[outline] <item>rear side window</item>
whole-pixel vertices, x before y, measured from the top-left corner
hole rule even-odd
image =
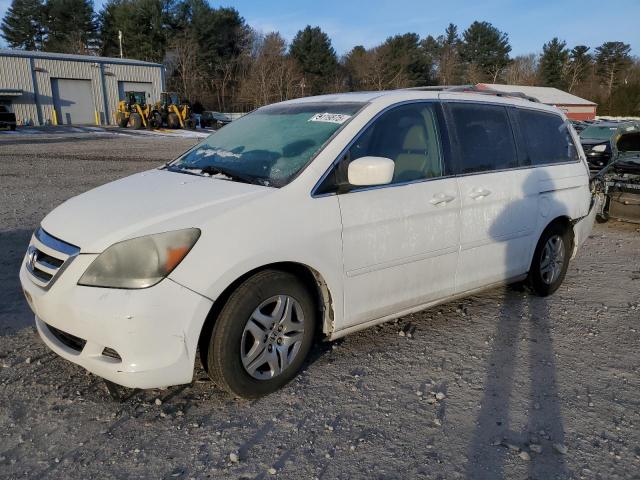
[[[574,161],[579,158],[566,123],[560,116],[549,113],[520,109],[518,111],[520,127],[525,143],[526,156],[525,163],[529,165],[541,165]]]
[[[472,173],[499,170],[517,167],[518,161],[514,139],[506,108],[501,106],[476,104],[450,103],[449,108],[455,129],[459,146],[459,158],[458,173]]]

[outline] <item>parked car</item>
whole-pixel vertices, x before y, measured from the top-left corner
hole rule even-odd
[[[0,128],[10,128],[11,130],[15,130],[17,125],[16,118],[15,114],[10,111],[8,107],[4,105],[0,105]]]
[[[615,159],[598,174],[596,178],[599,184],[601,193],[604,201],[599,202],[599,208],[596,219],[602,223],[614,218],[640,224],[640,131],[620,135],[616,145],[617,155]]]
[[[273,392],[295,377],[317,337],[334,340],[350,333],[501,284],[525,281],[537,295],[548,296],[560,288],[570,259],[590,233],[595,215],[587,165],[577,136],[560,110],[521,98],[447,89],[352,93],[298,99],[260,108],[225,127],[169,164],[110,183],[68,200],[46,216],[32,238],[19,275],[41,339],[57,354],[116,384],[144,389],[192,382],[197,349],[204,367],[216,384],[239,397],[254,398]]]
[[[204,111],[200,119],[200,124],[202,128],[208,128],[217,129],[221,128],[229,123],[231,123],[231,119],[227,116],[219,112],[209,111]]]
[[[576,131],[576,132],[580,133],[583,130],[589,126],[589,124],[584,121],[576,120],[571,120],[571,123]]]
[[[609,121],[592,124],[580,132],[580,140],[588,160],[589,165],[591,169],[599,170],[611,162],[616,155],[615,146],[618,138],[624,133],[638,131],[639,127],[637,123],[633,122],[622,122]]]

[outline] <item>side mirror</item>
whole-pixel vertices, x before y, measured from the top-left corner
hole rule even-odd
[[[383,157],[366,156],[354,160],[349,164],[348,171],[348,180],[351,185],[358,186],[372,186],[389,184],[393,178],[395,164],[393,160]]]

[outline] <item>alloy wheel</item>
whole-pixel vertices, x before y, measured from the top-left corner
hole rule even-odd
[[[241,340],[241,357],[244,368],[252,377],[261,380],[271,379],[279,375],[292,363],[299,351],[303,341],[305,324],[303,310],[299,302],[293,297],[286,295],[277,295],[264,301],[255,309],[244,328]]]
[[[550,237],[545,244],[540,261],[540,272],[542,280],[549,285],[553,284],[561,275],[565,258],[565,247],[564,242],[561,236],[556,234]]]

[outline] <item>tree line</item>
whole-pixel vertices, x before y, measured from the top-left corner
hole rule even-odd
[[[617,41],[606,42],[594,48],[583,45],[568,46],[565,41],[555,38],[544,44],[541,52],[512,57],[508,34],[487,22],[475,21],[461,32],[451,23],[441,35],[421,37],[416,33],[396,34],[373,48],[356,46],[343,56],[338,56],[327,34],[318,27],[306,26],[288,43],[278,32],[262,33],[251,28],[234,8],[213,8],[204,0],[109,0],[97,14],[91,0],[13,0],[0,26],[0,32],[11,48],[119,57],[121,31],[123,55],[128,58],[164,63],[167,72],[168,86],[192,101],[198,100],[209,108],[224,111],[247,111],[265,104],[308,95],[359,90],[382,90],[416,86],[490,83],[553,86],[599,103],[599,114],[618,115],[640,115],[640,61],[631,55],[630,45]]]

